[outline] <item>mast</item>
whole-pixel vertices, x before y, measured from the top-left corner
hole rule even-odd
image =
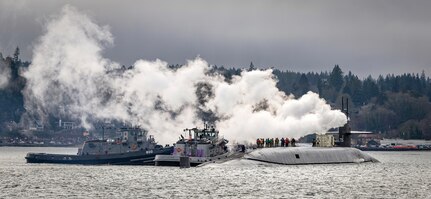
[[[346,100],[346,108],[344,108],[344,97],[342,97],[342,106],[341,111],[345,114],[347,118],[347,122],[344,126],[340,127],[339,128],[339,145],[343,147],[351,147],[351,131],[349,113],[349,101],[347,97]]]

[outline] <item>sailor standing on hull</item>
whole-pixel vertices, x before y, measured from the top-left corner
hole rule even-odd
[[[292,147],[296,147],[296,142],[295,138],[292,138],[291,145]]]

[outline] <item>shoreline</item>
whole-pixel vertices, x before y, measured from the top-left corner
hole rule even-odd
[[[54,144],[22,144],[4,143],[0,143],[0,147],[60,147],[73,148],[77,148],[81,146],[83,144],[76,145],[72,145]]]

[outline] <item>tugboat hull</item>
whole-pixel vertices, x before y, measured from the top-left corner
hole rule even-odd
[[[27,163],[44,163],[67,164],[80,164],[89,165],[106,164],[129,165],[154,165],[154,157],[159,154],[168,154],[172,153],[173,147],[167,147],[163,148],[155,149],[144,151],[146,150],[140,151],[115,154],[91,155],[73,155],[57,154],[35,153],[28,153],[26,157]]]
[[[155,166],[180,166],[180,157],[182,156],[174,155],[156,155],[155,160],[154,158]],[[227,152],[227,153],[217,156],[211,157],[190,157],[190,166],[197,166],[204,163],[212,162],[220,160],[225,159],[231,156],[231,153]]]

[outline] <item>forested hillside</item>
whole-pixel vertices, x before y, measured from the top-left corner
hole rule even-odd
[[[22,62],[19,58],[19,48],[17,48],[14,53],[13,57],[3,57],[2,53],[0,53],[0,131],[3,135],[7,135],[12,134],[18,131],[19,127],[19,123],[22,115],[25,111],[24,106],[24,100],[23,96],[21,92],[25,86],[25,80],[20,74],[20,70],[29,66],[29,62]]]

